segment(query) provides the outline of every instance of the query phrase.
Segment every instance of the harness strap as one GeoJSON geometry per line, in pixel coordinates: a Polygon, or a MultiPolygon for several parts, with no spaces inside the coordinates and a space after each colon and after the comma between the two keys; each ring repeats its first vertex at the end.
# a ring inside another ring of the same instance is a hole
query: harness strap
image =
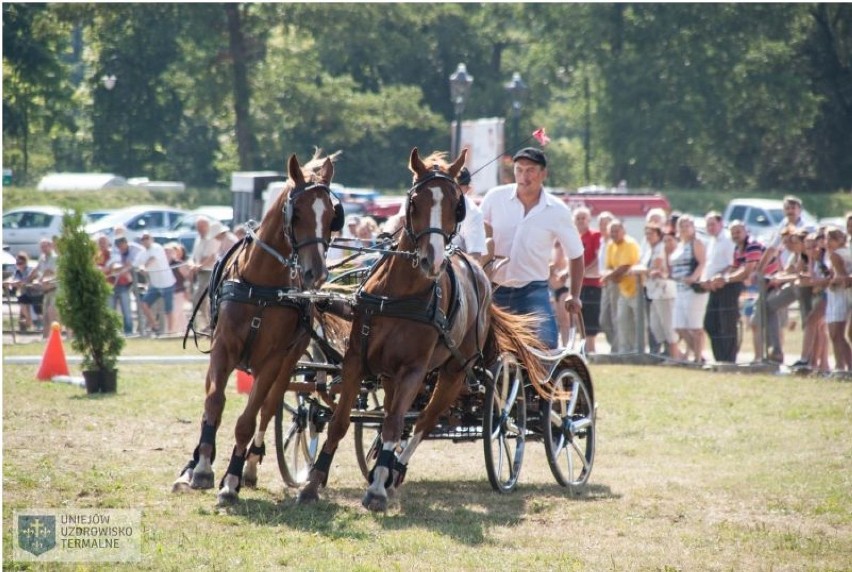
{"type": "Polygon", "coordinates": [[[251,321],[250,326],[237,367],[242,370],[248,373],[252,374],[250,363],[251,352],[253,344],[262,323],[262,315],[266,305],[258,305],[256,313],[251,321]]]}
{"type": "Polygon", "coordinates": [[[262,323],[262,315],[265,309],[270,306],[276,306],[292,308],[298,312],[300,317],[300,322],[306,329],[310,329],[310,301],[290,297],[290,293],[299,292],[298,288],[292,287],[281,288],[256,286],[243,281],[227,280],[221,284],[220,293],[217,298],[218,302],[231,301],[254,305],[257,309],[251,321],[250,326],[237,367],[251,374],[250,359],[254,343],[262,323]]]}
{"type": "Polygon", "coordinates": [[[449,277],[450,289],[449,307],[445,314],[441,307],[441,300],[444,294],[437,282],[433,282],[429,289],[430,297],[424,306],[423,294],[401,299],[393,299],[368,293],[361,288],[356,294],[356,307],[360,308],[362,319],[361,340],[361,360],[366,373],[371,376],[375,376],[369,367],[367,358],[370,329],[373,315],[401,318],[431,325],[437,329],[440,338],[451,354],[470,375],[472,368],[471,364],[481,353],[481,348],[477,355],[467,359],[462,355],[457,345],[450,335],[450,330],[460,308],[458,282],[451,264],[447,268],[449,277]]]}

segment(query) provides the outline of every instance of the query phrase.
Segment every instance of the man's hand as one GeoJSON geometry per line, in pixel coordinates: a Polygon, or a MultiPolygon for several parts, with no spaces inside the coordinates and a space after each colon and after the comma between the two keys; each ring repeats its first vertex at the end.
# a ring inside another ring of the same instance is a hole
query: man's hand
{"type": "Polygon", "coordinates": [[[582,303],[580,299],[573,296],[570,293],[566,298],[564,303],[566,311],[570,313],[580,313],[582,309],[582,303]]]}

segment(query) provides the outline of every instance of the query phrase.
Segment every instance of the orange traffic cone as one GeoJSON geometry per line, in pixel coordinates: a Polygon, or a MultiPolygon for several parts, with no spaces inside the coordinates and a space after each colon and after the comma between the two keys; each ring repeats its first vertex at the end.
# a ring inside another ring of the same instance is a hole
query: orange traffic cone
{"type": "Polygon", "coordinates": [[[248,373],[238,369],[236,377],[237,385],[237,392],[244,394],[249,394],[253,386],[254,380],[252,375],[248,373]]]}
{"type": "Polygon", "coordinates": [[[51,333],[41,361],[40,367],[37,374],[37,379],[44,381],[50,380],[54,376],[62,375],[68,376],[69,372],[62,342],[59,323],[53,322],[51,326],[51,333]]]}

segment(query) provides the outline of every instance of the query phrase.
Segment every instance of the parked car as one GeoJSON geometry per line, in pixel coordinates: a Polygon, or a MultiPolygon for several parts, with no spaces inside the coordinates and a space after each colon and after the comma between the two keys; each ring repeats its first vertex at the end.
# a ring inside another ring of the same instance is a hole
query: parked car
{"type": "Polygon", "coordinates": [[[59,207],[47,206],[29,206],[9,210],[3,214],[3,248],[13,254],[23,250],[31,257],[38,257],[40,253],[39,242],[43,237],[51,239],[61,233],[62,218],[65,211],[59,207]]]}
{"type": "Polygon", "coordinates": [[[182,244],[187,253],[191,253],[197,236],[196,223],[199,218],[204,216],[212,221],[217,220],[230,229],[233,223],[233,208],[229,206],[201,206],[187,213],[181,219],[177,220],[171,228],[165,231],[152,233],[153,239],[162,245],[176,240],[182,244]]]}
{"type": "MultiPolygon", "coordinates": [[[[728,225],[734,220],[744,221],[750,235],[764,242],[770,239],[784,219],[783,201],[776,199],[741,198],[730,201],[723,215],[724,225],[728,225]]],[[[801,215],[806,224],[815,227],[817,226],[817,219],[804,208],[801,215]]]]}
{"type": "Polygon", "coordinates": [[[166,231],[185,215],[187,211],[166,206],[152,205],[140,205],[120,209],[99,219],[95,222],[87,224],[85,228],[86,232],[92,236],[102,233],[112,239],[114,227],[121,225],[125,227],[128,239],[138,241],[139,237],[144,230],[153,233],[166,231]]]}
{"type": "Polygon", "coordinates": [[[846,232],[846,217],[827,217],[819,219],[819,226],[833,226],[838,228],[846,232]]]}
{"type": "Polygon", "coordinates": [[[87,223],[91,223],[95,222],[108,215],[114,213],[116,209],[99,209],[85,212],[84,216],[87,223]]]}

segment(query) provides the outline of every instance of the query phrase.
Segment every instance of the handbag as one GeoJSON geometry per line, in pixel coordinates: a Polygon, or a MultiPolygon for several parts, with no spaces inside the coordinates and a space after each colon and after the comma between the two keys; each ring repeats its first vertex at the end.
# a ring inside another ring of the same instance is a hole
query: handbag
{"type": "MultiPolygon", "coordinates": [[[[698,267],[699,263],[694,255],[694,243],[693,241],[692,252],[692,256],[690,261],[689,272],[690,277],[695,271],[698,267]]],[[[694,283],[689,285],[693,292],[700,293],[704,293],[705,289],[698,283],[694,283]]]]}

